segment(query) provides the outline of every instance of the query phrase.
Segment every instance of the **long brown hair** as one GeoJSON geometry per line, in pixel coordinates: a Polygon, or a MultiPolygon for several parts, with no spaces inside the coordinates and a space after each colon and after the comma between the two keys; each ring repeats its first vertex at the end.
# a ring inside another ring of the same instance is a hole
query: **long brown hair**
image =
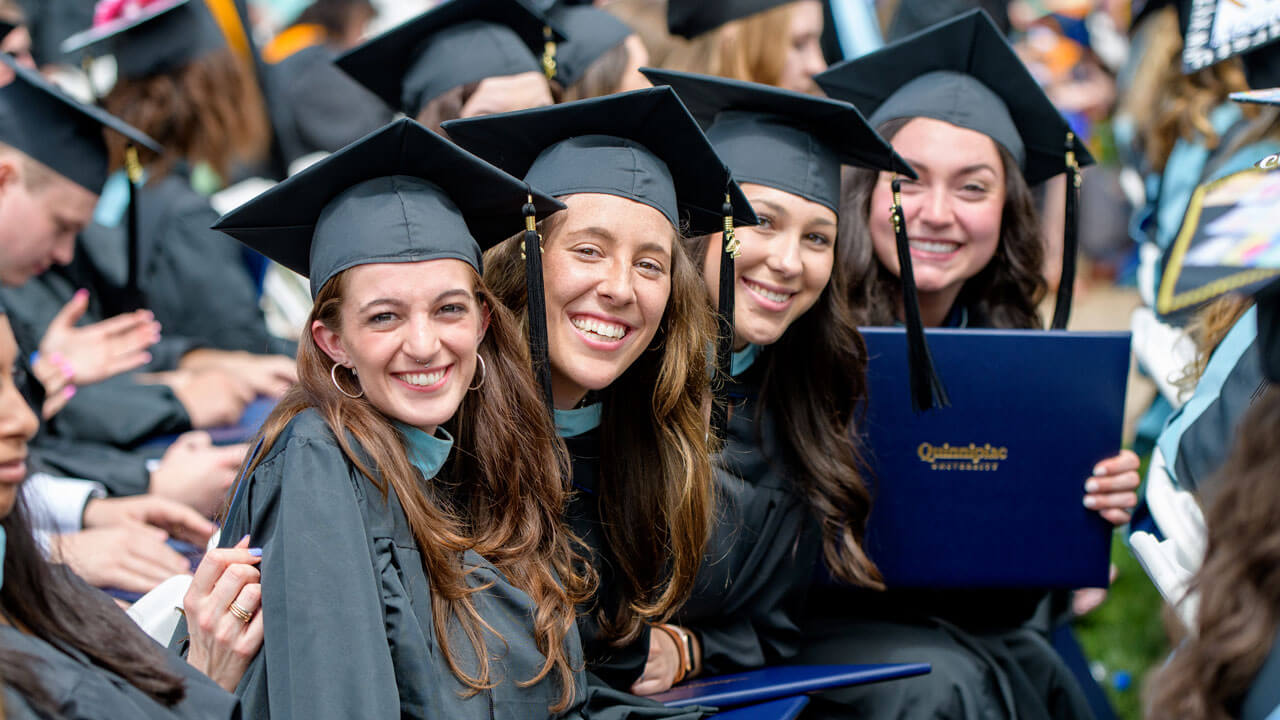
{"type": "Polygon", "coordinates": [[[1280,536],[1275,519],[1280,516],[1280,488],[1276,485],[1280,456],[1276,440],[1280,435],[1280,393],[1273,389],[1265,393],[1241,420],[1235,446],[1218,474],[1206,518],[1207,544],[1204,562],[1189,588],[1200,595],[1195,635],[1187,637],[1164,668],[1155,675],[1148,686],[1149,717],[1173,720],[1225,720],[1237,716],[1239,705],[1272,647],[1280,616],[1280,536]]]}
{"type": "Polygon", "coordinates": [[[787,29],[791,26],[792,4],[784,4],[724,24],[693,39],[672,38],[672,45],[661,65],[665,69],[693,72],[777,86],[785,67],[788,38],[787,29]]]}
{"type": "MultiPolygon", "coordinates": [[[[424,484],[408,459],[403,436],[386,416],[363,398],[353,400],[341,394],[330,379],[331,360],[316,344],[310,332],[301,335],[298,354],[298,384],[286,393],[263,426],[261,450],[247,462],[250,474],[296,415],[314,407],[328,424],[348,461],[384,495],[393,490],[401,503],[420,550],[432,590],[433,623],[446,660],[453,673],[474,692],[494,686],[483,630],[494,632],[469,599],[479,588],[469,586],[458,555],[470,548],[493,563],[511,583],[527,593],[535,602],[534,635],[546,662],[534,677],[518,681],[521,686],[535,685],[554,671],[562,691],[553,712],[563,711],[575,697],[574,669],[564,643],[575,622],[575,607],[591,591],[561,521],[566,494],[563,451],[557,444],[555,430],[533,381],[527,347],[510,312],[495,301],[476,274],[476,298],[487,307],[491,324],[479,348],[487,374],[479,388],[466,394],[455,416],[444,426],[456,439],[456,446],[439,475],[441,482],[424,484]],[[449,647],[450,623],[462,627],[480,663],[473,671],[463,668],[449,647]]],[[[339,333],[347,270],[329,280],[318,293],[307,327],[317,320],[339,333]]]]}
{"type": "MultiPolygon", "coordinates": [[[[156,179],[167,175],[179,161],[208,163],[225,181],[235,163],[257,161],[266,151],[269,140],[269,127],[262,97],[247,67],[227,47],[208,54],[174,71],[139,78],[121,77],[103,100],[105,109],[155,139],[167,151],[159,157],[144,148],[139,148],[139,158],[156,179]]],[[[122,167],[126,140],[117,133],[107,133],[112,168],[122,167]]]]}
{"type": "MultiPolygon", "coordinates": [[[[94,664],[116,675],[162,705],[173,706],[185,697],[185,680],[170,668],[165,651],[147,636],[98,591],[86,585],[65,566],[49,564],[32,534],[29,511],[20,491],[13,509],[1,522],[7,539],[3,571],[4,583],[0,590],[0,609],[12,624],[53,645],[72,648],[84,654],[94,664]]],[[[14,650],[0,648],[5,683],[14,687],[37,709],[53,709],[53,700],[40,682],[39,664],[14,650]]]]}
{"type": "MultiPolygon", "coordinates": [[[[1006,192],[998,244],[993,258],[981,271],[964,283],[956,303],[971,309],[991,328],[1034,329],[1044,327],[1037,308],[1048,289],[1042,274],[1045,250],[1039,231],[1038,217],[1031,192],[1014,157],[997,144],[1004,170],[1006,192]]],[[[837,245],[837,266],[850,269],[849,296],[856,324],[860,326],[886,326],[898,322],[902,281],[877,260],[870,232],[871,198],[879,176],[878,171],[850,166],[844,171],[837,245]]],[[[913,118],[889,120],[877,129],[889,141],[913,118]]]]}
{"type": "Polygon", "coordinates": [[[1194,360],[1174,382],[1182,395],[1189,396],[1205,371],[1213,353],[1238,321],[1253,304],[1252,298],[1234,294],[1228,294],[1214,301],[1197,312],[1186,325],[1186,332],[1195,345],[1196,353],[1194,360]]]}
{"type": "MultiPolygon", "coordinates": [[[[599,620],[606,636],[619,646],[634,641],[646,622],[663,622],[672,616],[692,591],[709,530],[714,506],[706,420],[701,406],[708,390],[709,367],[707,353],[714,336],[713,317],[696,270],[679,236],[673,231],[670,296],[660,326],[649,348],[611,385],[598,393],[601,402],[599,503],[615,510],[603,529],[606,544],[616,562],[620,587],[618,607],[600,608],[599,620]]],[[[501,301],[519,315],[526,326],[528,309],[524,265],[519,249],[520,237],[514,237],[486,252],[486,280],[501,301]]],[[[551,238],[564,221],[555,214],[539,225],[542,237],[551,238]]]]}
{"type": "MultiPolygon", "coordinates": [[[[836,261],[830,279],[812,308],[796,319],[777,341],[763,349],[757,361],[764,369],[758,412],[767,407],[782,435],[783,463],[795,470],[792,478],[807,500],[822,530],[824,562],[839,581],[882,590],[881,575],[862,547],[872,498],[863,477],[864,463],[856,436],[855,409],[866,396],[867,351],[848,303],[848,269],[836,261]]],[[[691,241],[691,254],[704,258],[713,236],[702,236],[691,241]]]]}

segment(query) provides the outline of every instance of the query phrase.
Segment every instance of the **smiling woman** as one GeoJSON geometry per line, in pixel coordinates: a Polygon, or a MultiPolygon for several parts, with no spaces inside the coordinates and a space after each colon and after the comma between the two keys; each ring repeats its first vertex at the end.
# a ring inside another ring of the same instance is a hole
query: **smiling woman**
{"type": "Polygon", "coordinates": [[[299,352],[299,385],[283,397],[267,421],[225,518],[224,539],[249,534],[263,546],[261,569],[265,643],[238,688],[248,715],[329,718],[530,718],[560,714],[584,699],[573,608],[588,588],[560,522],[565,496],[553,428],[532,379],[527,351],[512,314],[493,300],[480,278],[481,251],[522,225],[522,205],[530,218],[562,206],[409,120],[399,120],[298,174],[220,220],[218,227],[310,279],[315,304],[299,352]]]}

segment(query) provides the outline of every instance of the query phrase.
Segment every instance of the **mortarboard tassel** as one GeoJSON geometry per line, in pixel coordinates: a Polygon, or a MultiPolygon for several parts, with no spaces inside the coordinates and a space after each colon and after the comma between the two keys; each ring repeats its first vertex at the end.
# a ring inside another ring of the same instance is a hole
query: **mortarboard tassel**
{"type": "Polygon", "coordinates": [[[542,71],[548,81],[554,79],[557,69],[557,46],[554,41],[552,28],[549,26],[543,26],[544,46],[544,52],[541,58],[542,71]]]}
{"type": "Polygon", "coordinates": [[[140,266],[139,235],[140,231],[137,202],[138,186],[142,181],[143,171],[135,145],[130,144],[125,148],[124,166],[128,187],[127,236],[127,275],[124,296],[124,312],[139,309],[145,306],[140,286],[140,266]]]}
{"type": "Polygon", "coordinates": [[[536,229],[536,210],[531,193],[522,209],[525,220],[525,229],[521,245],[521,254],[525,262],[527,285],[527,310],[530,350],[534,374],[549,409],[554,407],[549,368],[548,334],[546,322],[545,294],[540,242],[541,238],[536,229]]]}
{"type": "Polygon", "coordinates": [[[1075,140],[1074,132],[1067,132],[1065,157],[1066,173],[1064,227],[1062,264],[1051,329],[1066,329],[1070,314],[1076,269],[1076,261],[1078,245],[1078,207],[1081,176],[1074,148],[1075,140]]]}
{"type": "Polygon", "coordinates": [[[911,260],[909,244],[901,202],[900,179],[894,178],[892,182],[893,205],[890,210],[900,268],[907,341],[911,396],[914,411],[921,412],[937,407],[948,407],[950,403],[946,390],[935,369],[925,336],[911,260]]]}
{"type": "Polygon", "coordinates": [[[730,196],[727,192],[722,210],[724,218],[719,274],[719,289],[717,313],[717,331],[711,421],[711,438],[720,438],[727,424],[728,414],[728,404],[726,392],[728,373],[731,363],[734,333],[735,291],[735,259],[740,253],[740,244],[735,235],[733,224],[733,211],[730,196]]]}

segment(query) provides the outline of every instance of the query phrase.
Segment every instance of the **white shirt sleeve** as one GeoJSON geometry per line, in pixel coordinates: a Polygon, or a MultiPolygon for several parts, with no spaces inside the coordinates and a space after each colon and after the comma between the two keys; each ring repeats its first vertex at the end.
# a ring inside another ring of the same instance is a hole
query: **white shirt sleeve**
{"type": "Polygon", "coordinates": [[[82,529],[83,511],[89,499],[106,497],[105,487],[99,483],[82,479],[57,477],[42,473],[35,473],[24,482],[22,491],[31,513],[33,529],[53,534],[76,532],[82,529]]]}

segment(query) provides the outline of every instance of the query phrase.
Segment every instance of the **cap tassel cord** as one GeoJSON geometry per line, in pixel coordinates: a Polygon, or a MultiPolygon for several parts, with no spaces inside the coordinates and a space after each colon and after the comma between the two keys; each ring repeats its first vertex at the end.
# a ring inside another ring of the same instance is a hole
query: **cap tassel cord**
{"type": "Polygon", "coordinates": [[[128,272],[125,288],[125,304],[129,306],[122,309],[127,310],[141,309],[145,304],[140,286],[140,263],[139,240],[140,226],[137,203],[138,187],[143,177],[143,170],[136,147],[131,144],[125,148],[124,167],[128,183],[127,235],[128,251],[128,272]]]}
{"type": "Polygon", "coordinates": [[[521,254],[525,262],[527,289],[527,310],[530,351],[535,377],[542,391],[548,408],[554,407],[549,368],[548,334],[546,322],[544,279],[543,275],[540,239],[536,226],[536,210],[531,193],[522,209],[525,221],[525,229],[521,243],[521,254]]]}
{"type": "Polygon", "coordinates": [[[733,227],[733,210],[730,195],[726,193],[722,212],[724,216],[724,225],[719,273],[719,291],[717,309],[717,329],[711,422],[711,436],[716,443],[722,438],[728,419],[727,383],[731,364],[734,332],[735,288],[735,259],[740,253],[740,244],[735,235],[733,227]]]}
{"type": "Polygon", "coordinates": [[[1080,168],[1074,151],[1075,137],[1073,132],[1067,132],[1065,158],[1066,170],[1064,227],[1062,265],[1051,328],[1058,330],[1066,329],[1070,314],[1075,280],[1078,245],[1078,208],[1081,179],[1080,168]]]}
{"type": "Polygon", "coordinates": [[[916,412],[923,412],[933,408],[950,406],[948,394],[934,366],[925,335],[911,260],[909,244],[901,202],[900,179],[895,178],[892,182],[893,205],[890,210],[891,220],[895,234],[902,286],[904,314],[908,347],[908,357],[911,395],[913,408],[916,412]]]}
{"type": "Polygon", "coordinates": [[[547,80],[551,80],[555,77],[557,69],[557,46],[553,38],[552,30],[550,26],[544,26],[543,30],[544,42],[544,52],[541,58],[541,63],[543,72],[547,80]]]}

